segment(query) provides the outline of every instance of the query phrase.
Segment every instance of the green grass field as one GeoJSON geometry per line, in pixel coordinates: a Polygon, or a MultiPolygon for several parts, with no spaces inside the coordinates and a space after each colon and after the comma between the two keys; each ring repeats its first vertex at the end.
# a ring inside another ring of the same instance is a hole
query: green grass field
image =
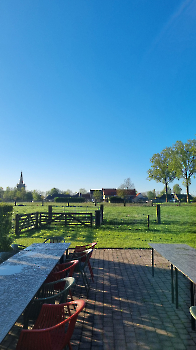
{"type": "MultiPolygon", "coordinates": [[[[180,206],[174,203],[161,205],[161,224],[157,224],[156,219],[156,206],[151,207],[147,206],[131,205],[126,206],[104,203],[104,224],[99,228],[87,228],[82,226],[74,227],[56,226],[45,229],[35,230],[25,232],[18,237],[13,234],[13,239],[15,243],[22,244],[27,246],[36,242],[41,242],[49,236],[63,236],[67,242],[71,242],[71,247],[80,244],[97,241],[97,248],[149,248],[148,242],[171,243],[185,243],[196,248],[196,204],[181,204],[180,206]],[[148,229],[147,225],[147,216],[150,215],[150,224],[148,229]]],[[[92,203],[88,204],[84,203],[79,208],[75,206],[68,207],[63,204],[58,204],[58,206],[53,206],[53,211],[60,212],[66,211],[75,212],[84,212],[88,211],[93,212],[99,208],[99,206],[95,207],[92,203]]],[[[42,212],[47,212],[48,207],[45,203],[43,207],[38,203],[31,203],[33,204],[22,206],[14,206],[14,215],[17,213],[29,213],[37,211],[42,212]]],[[[55,203],[48,203],[52,205],[55,203]]]]}

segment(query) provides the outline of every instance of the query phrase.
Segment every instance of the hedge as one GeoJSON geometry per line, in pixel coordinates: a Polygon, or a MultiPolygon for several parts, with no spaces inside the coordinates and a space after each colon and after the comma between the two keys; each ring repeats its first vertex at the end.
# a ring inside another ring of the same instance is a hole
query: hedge
{"type": "Polygon", "coordinates": [[[67,197],[63,198],[61,197],[57,197],[53,200],[55,200],[55,202],[59,202],[70,203],[80,203],[85,202],[85,198],[83,197],[67,197]]]}
{"type": "Polygon", "coordinates": [[[110,196],[110,203],[124,203],[124,199],[120,197],[116,196],[112,196],[111,198],[110,196]]]}
{"type": "Polygon", "coordinates": [[[10,236],[12,225],[12,216],[13,206],[8,204],[2,203],[0,203],[0,251],[7,251],[10,249],[10,245],[12,241],[11,237],[10,236]]]}

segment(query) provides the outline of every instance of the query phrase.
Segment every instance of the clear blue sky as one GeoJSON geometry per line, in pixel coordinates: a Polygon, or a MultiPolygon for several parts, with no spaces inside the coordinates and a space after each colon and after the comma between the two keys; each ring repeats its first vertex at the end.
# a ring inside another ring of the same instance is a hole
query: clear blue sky
{"type": "MultiPolygon", "coordinates": [[[[185,141],[195,138],[196,126],[196,0],[136,0],[1,0],[0,5],[0,155],[0,184],[3,188],[16,186],[22,169],[27,190],[37,189],[47,191],[54,187],[64,190],[69,189],[77,191],[81,188],[91,189],[119,187],[124,179],[130,177],[138,192],[163,189],[163,185],[146,179],[152,155],[174,144],[178,140],[185,141]]],[[[196,196],[196,180],[193,180],[189,191],[196,196]]]]}

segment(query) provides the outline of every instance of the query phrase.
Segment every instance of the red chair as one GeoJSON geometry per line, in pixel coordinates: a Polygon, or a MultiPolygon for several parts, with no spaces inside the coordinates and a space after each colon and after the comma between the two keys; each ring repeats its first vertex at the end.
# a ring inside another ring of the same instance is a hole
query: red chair
{"type": "MultiPolygon", "coordinates": [[[[87,296],[88,298],[88,294],[90,287],[87,276],[85,271],[89,261],[90,257],[92,254],[93,249],[88,249],[83,251],[82,251],[75,253],[74,252],[74,257],[78,259],[79,260],[79,264],[76,267],[74,271],[74,272],[78,273],[82,276],[85,288],[86,288],[87,296]]],[[[72,260],[72,255],[71,258],[72,260]]],[[[77,285],[77,280],[76,283],[77,285]]]]}
{"type": "MultiPolygon", "coordinates": [[[[39,291],[37,292],[35,296],[28,305],[24,311],[24,329],[28,329],[28,326],[30,319],[34,324],[41,310],[42,305],[46,303],[47,304],[66,303],[67,301],[67,296],[71,293],[70,290],[74,283],[75,283],[75,279],[72,277],[68,277],[64,278],[59,281],[55,281],[48,283],[43,284],[39,291]],[[58,285],[59,284],[64,286],[65,287],[61,290],[57,290],[56,285],[58,285]]],[[[68,311],[70,315],[70,312],[69,308],[68,306],[68,311]]]]}
{"type": "MultiPolygon", "coordinates": [[[[72,277],[76,266],[79,262],[78,260],[73,260],[68,262],[60,264],[57,264],[53,270],[49,275],[45,281],[45,283],[47,283],[57,281],[66,277],[72,277]]],[[[58,290],[62,290],[64,289],[64,285],[63,283],[59,283],[54,287],[58,290]]]]}
{"type": "Polygon", "coordinates": [[[74,252],[82,251],[88,249],[92,248],[93,250],[94,248],[97,243],[98,242],[92,242],[94,243],[89,243],[85,245],[81,246],[76,246],[74,250],[74,252]]]}
{"type": "MultiPolygon", "coordinates": [[[[84,251],[87,249],[94,249],[94,248],[97,243],[98,242],[92,242],[94,243],[89,243],[85,245],[81,246],[76,246],[73,253],[73,258],[75,253],[75,257],[78,255],[76,254],[84,251]]],[[[93,283],[94,281],[94,276],[92,268],[90,263],[90,259],[89,257],[88,264],[89,269],[91,276],[93,283]]],[[[91,258],[92,254],[92,252],[90,256],[91,258]]]]}
{"type": "Polygon", "coordinates": [[[72,350],[70,342],[78,315],[83,309],[86,303],[82,300],[77,300],[67,303],[63,304],[53,305],[43,304],[40,313],[36,322],[32,330],[22,330],[19,339],[16,350],[63,350],[67,344],[69,349],[72,350]],[[73,309],[73,313],[70,317],[66,318],[65,313],[66,307],[72,306],[70,305],[77,306],[75,311],[73,309]],[[65,331],[66,326],[67,326],[67,330],[65,331]]]}
{"type": "MultiPolygon", "coordinates": [[[[65,263],[59,264],[57,264],[53,270],[49,275],[45,281],[44,285],[50,283],[48,282],[52,282],[60,280],[65,278],[66,277],[72,277],[74,272],[75,266],[76,268],[79,263],[79,260],[73,260],[65,263]]],[[[61,291],[64,290],[65,283],[64,282],[60,282],[55,285],[55,290],[61,291]]],[[[69,293],[70,297],[73,302],[73,298],[72,293],[70,288],[69,293]]]]}

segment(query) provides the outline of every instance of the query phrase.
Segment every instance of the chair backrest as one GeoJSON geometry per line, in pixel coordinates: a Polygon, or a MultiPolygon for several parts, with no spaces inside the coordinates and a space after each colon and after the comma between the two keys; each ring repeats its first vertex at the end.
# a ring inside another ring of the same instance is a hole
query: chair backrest
{"type": "Polygon", "coordinates": [[[12,249],[16,252],[20,252],[19,251],[26,248],[26,246],[22,245],[15,244],[11,244],[12,249]]]}
{"type": "Polygon", "coordinates": [[[65,242],[65,241],[64,237],[58,236],[54,236],[56,237],[49,237],[42,243],[56,243],[65,242]]]}
{"type": "Polygon", "coordinates": [[[191,306],[189,309],[192,316],[196,321],[196,306],[191,306]]]}
{"type": "Polygon", "coordinates": [[[74,250],[74,252],[78,252],[83,251],[87,249],[91,249],[90,248],[94,249],[94,248],[97,243],[98,242],[92,242],[94,243],[89,243],[85,245],[81,246],[76,246],[74,250]]]}
{"type": "Polygon", "coordinates": [[[40,289],[38,295],[38,299],[36,300],[42,301],[47,303],[51,303],[49,301],[50,297],[52,301],[53,297],[55,300],[58,299],[60,304],[67,301],[67,297],[69,293],[70,288],[72,287],[75,282],[75,278],[71,277],[66,277],[59,280],[53,281],[48,283],[44,283],[40,289]],[[60,288],[58,287],[59,285],[60,287],[60,288]]]}
{"type": "MultiPolygon", "coordinates": [[[[66,263],[61,264],[57,264],[57,265],[54,270],[50,273],[45,282],[46,283],[57,281],[62,279],[66,277],[72,277],[75,267],[79,262],[78,260],[73,260],[66,263]]],[[[55,288],[58,290],[63,290],[64,288],[64,286],[62,282],[60,282],[56,284],[55,288]]]]}
{"type": "Polygon", "coordinates": [[[24,328],[28,328],[28,324],[30,319],[35,320],[38,316],[40,312],[42,305],[46,303],[47,304],[55,304],[56,299],[57,300],[61,303],[65,303],[67,301],[67,297],[69,293],[71,286],[75,283],[75,279],[72,277],[66,277],[66,278],[48,283],[43,284],[33,300],[31,301],[25,310],[24,315],[24,328]],[[56,292],[57,287],[55,286],[60,285],[60,291],[56,292]]]}
{"type": "Polygon", "coordinates": [[[33,329],[29,330],[22,330],[19,339],[16,350],[53,350],[52,344],[55,344],[55,350],[63,350],[67,344],[71,349],[70,340],[73,333],[76,321],[79,313],[81,312],[85,305],[85,302],[82,300],[77,300],[72,302],[56,305],[50,305],[44,304],[36,322],[33,329]],[[65,308],[72,305],[76,306],[76,309],[72,315],[66,319],[65,316],[65,308]],[[68,325],[67,331],[65,333],[65,328],[66,322],[68,325]]]}
{"type": "Polygon", "coordinates": [[[73,254],[74,258],[78,259],[81,262],[83,262],[87,260],[88,257],[89,259],[93,251],[93,249],[91,248],[89,249],[87,249],[82,251],[74,252],[73,254]]]}

